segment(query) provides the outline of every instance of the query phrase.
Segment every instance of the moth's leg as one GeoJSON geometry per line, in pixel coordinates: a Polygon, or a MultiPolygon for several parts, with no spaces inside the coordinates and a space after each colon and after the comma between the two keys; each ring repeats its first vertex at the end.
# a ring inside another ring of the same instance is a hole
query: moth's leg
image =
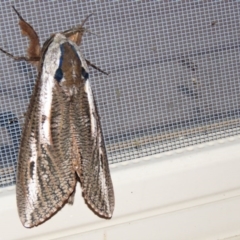
{"type": "Polygon", "coordinates": [[[19,56],[15,56],[0,48],[0,52],[1,51],[5,54],[11,58],[12,58],[17,61],[21,61],[24,60],[22,61],[33,62],[38,62],[40,61],[40,57],[31,57],[19,56]]]}
{"type": "Polygon", "coordinates": [[[12,7],[14,11],[15,11],[19,18],[19,25],[21,29],[21,31],[23,35],[28,37],[29,39],[29,45],[27,51],[27,57],[13,57],[12,55],[5,52],[8,56],[12,57],[16,60],[20,60],[33,61],[33,64],[37,64],[36,63],[35,61],[39,61],[37,60],[40,59],[41,49],[39,41],[39,38],[37,34],[31,25],[26,22],[14,7],[12,7]]]}
{"type": "Polygon", "coordinates": [[[87,64],[95,69],[100,72],[106,75],[108,75],[110,74],[102,70],[98,67],[96,66],[86,59],[85,59],[87,64]]]}

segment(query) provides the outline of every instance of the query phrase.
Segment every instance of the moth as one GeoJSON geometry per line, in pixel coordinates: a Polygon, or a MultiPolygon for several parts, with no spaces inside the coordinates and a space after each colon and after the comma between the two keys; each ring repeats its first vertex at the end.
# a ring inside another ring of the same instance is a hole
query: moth
{"type": "Polygon", "coordinates": [[[25,123],[22,133],[19,153],[16,184],[17,206],[20,219],[23,225],[30,228],[39,225],[51,217],[67,203],[73,204],[76,183],[80,180],[83,196],[86,203],[92,211],[100,217],[111,218],[114,210],[114,193],[99,116],[89,80],[88,65],[98,68],[85,59],[79,47],[83,35],[86,30],[83,26],[89,16],[78,26],[60,33],[53,34],[40,48],[39,38],[32,26],[26,22],[13,6],[13,8],[19,18],[19,24],[23,34],[29,38],[29,45],[26,57],[16,57],[0,48],[0,50],[15,60],[24,60],[36,66],[38,70],[38,75],[26,115],[25,123]]]}

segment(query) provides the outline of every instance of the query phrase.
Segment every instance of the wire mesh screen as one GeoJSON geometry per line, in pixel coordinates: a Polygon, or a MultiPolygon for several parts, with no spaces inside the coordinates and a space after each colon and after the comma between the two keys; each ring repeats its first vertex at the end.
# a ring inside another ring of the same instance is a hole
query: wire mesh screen
{"type": "MultiPolygon", "coordinates": [[[[10,2],[21,13],[22,17],[32,25],[37,32],[42,43],[53,33],[60,32],[79,24],[89,13],[94,13],[85,26],[94,34],[85,33],[81,48],[86,58],[102,69],[110,73],[109,77],[93,69],[90,70],[90,78],[100,115],[109,162],[114,163],[154,154],[203,142],[239,134],[240,98],[239,62],[240,28],[240,17],[239,4],[233,1],[219,2],[213,2],[189,1],[184,3],[176,1],[143,3],[139,2],[116,2],[112,3],[65,1],[46,1],[42,2],[26,1],[10,2]]],[[[17,62],[0,52],[0,69],[1,73],[0,84],[0,125],[0,187],[15,184],[16,165],[22,125],[24,121],[24,117],[38,71],[25,62],[17,62]]],[[[27,39],[21,36],[18,24],[18,18],[8,3],[4,1],[0,7],[0,47],[17,56],[24,56],[27,45],[27,39]]]]}

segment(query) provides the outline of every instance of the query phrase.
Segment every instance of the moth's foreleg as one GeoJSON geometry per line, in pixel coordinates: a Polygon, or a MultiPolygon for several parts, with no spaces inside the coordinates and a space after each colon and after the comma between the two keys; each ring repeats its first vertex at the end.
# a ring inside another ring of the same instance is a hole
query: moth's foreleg
{"type": "Polygon", "coordinates": [[[21,61],[34,62],[38,62],[40,59],[40,57],[31,57],[19,56],[15,56],[9,53],[1,48],[0,47],[0,51],[1,51],[5,54],[11,58],[12,58],[17,61],[21,61]]]}
{"type": "Polygon", "coordinates": [[[87,64],[92,67],[96,70],[106,75],[108,75],[110,74],[106,72],[100,69],[100,68],[93,64],[89,61],[86,59],[85,59],[87,64]]]}
{"type": "MultiPolygon", "coordinates": [[[[36,61],[39,61],[41,52],[41,49],[38,35],[37,34],[31,25],[25,21],[17,10],[13,7],[12,7],[14,11],[15,11],[19,18],[19,25],[21,29],[21,31],[23,35],[28,37],[29,39],[29,45],[27,51],[27,57],[13,57],[16,60],[23,60],[32,62],[33,65],[36,65],[36,61]]],[[[8,56],[12,57],[12,56],[10,53],[10,55],[5,52],[8,56]]]]}

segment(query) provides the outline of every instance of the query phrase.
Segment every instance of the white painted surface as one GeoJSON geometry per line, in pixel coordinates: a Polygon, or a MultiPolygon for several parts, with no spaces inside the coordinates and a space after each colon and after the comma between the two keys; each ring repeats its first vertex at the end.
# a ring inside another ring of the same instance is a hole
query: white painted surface
{"type": "Polygon", "coordinates": [[[240,137],[235,137],[212,142],[191,147],[118,164],[111,168],[112,176],[115,190],[116,204],[114,215],[111,220],[100,219],[91,212],[83,202],[80,191],[77,192],[75,201],[73,206],[66,205],[61,211],[44,224],[32,229],[25,229],[21,224],[17,214],[14,189],[2,189],[0,196],[0,239],[78,239],[129,240],[135,239],[139,240],[172,239],[237,239],[240,232],[240,137]]]}

